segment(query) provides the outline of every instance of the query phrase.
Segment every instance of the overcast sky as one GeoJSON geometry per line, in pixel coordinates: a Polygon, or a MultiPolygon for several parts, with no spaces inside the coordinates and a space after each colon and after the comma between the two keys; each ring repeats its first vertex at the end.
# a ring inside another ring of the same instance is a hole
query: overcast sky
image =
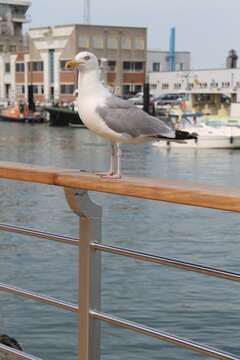
{"type": "MultiPolygon", "coordinates": [[[[148,28],[148,48],[168,49],[169,29],[174,26],[176,27],[176,50],[190,51],[192,54],[192,63],[194,68],[203,68],[222,67],[225,61],[228,50],[232,48],[236,49],[240,53],[240,0],[133,0],[91,0],[91,24],[133,26],[143,26],[148,28]]],[[[83,6],[84,0],[32,0],[32,5],[28,13],[32,16],[31,27],[79,23],[83,23],[83,6]]]]}

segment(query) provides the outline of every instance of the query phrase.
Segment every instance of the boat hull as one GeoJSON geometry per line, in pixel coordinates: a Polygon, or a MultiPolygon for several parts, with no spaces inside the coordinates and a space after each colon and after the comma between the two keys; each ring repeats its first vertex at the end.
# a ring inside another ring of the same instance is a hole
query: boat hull
{"type": "Polygon", "coordinates": [[[19,117],[19,118],[9,116],[1,115],[0,116],[0,121],[13,122],[20,123],[24,123],[28,120],[27,119],[23,117],[19,117]]]}
{"type": "Polygon", "coordinates": [[[46,107],[45,109],[49,114],[50,115],[49,120],[50,126],[69,126],[69,124],[74,125],[79,125],[84,126],[84,124],[80,118],[78,112],[69,110],[69,109],[54,107],[46,107]]]}
{"type": "Polygon", "coordinates": [[[196,140],[188,140],[188,141],[184,143],[166,142],[161,141],[153,143],[153,145],[162,148],[186,148],[207,149],[211,148],[216,149],[240,149],[240,136],[203,136],[198,136],[200,137],[196,140]]]}

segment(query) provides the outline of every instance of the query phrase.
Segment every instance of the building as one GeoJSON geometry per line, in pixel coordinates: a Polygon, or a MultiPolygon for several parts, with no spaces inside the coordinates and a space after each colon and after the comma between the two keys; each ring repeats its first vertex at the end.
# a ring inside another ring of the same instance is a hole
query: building
{"type": "Polygon", "coordinates": [[[23,52],[26,44],[25,45],[24,37],[22,33],[23,24],[29,21],[29,18],[26,14],[31,3],[29,1],[15,0],[0,0],[0,100],[13,99],[12,89],[15,88],[15,81],[12,70],[14,69],[14,58],[16,57],[15,53],[23,52]],[[11,54],[14,54],[12,57],[11,54]]]}
{"type": "Polygon", "coordinates": [[[103,58],[107,59],[106,70],[106,77],[107,83],[116,94],[124,95],[141,91],[145,80],[146,60],[147,33],[146,28],[82,25],[67,25],[62,26],[35,28],[29,30],[28,37],[29,47],[27,53],[21,52],[10,56],[7,63],[5,58],[0,59],[0,74],[7,75],[10,86],[8,89],[0,86],[0,98],[7,96],[13,101],[28,100],[28,84],[33,85],[34,97],[36,101],[44,102],[55,101],[72,102],[74,99],[74,91],[77,86],[77,71],[70,69],[66,70],[64,66],[67,60],[72,59],[79,51],[89,51],[95,53],[99,60],[103,58]]]}
{"type": "MultiPolygon", "coordinates": [[[[147,59],[147,69],[148,73],[153,72],[165,72],[169,71],[169,63],[168,58],[169,56],[169,52],[160,50],[148,50],[147,59]]],[[[190,70],[191,66],[191,54],[190,52],[176,51],[174,54],[175,66],[177,71],[181,71],[190,70]]]]}
{"type": "Polygon", "coordinates": [[[213,113],[217,113],[219,109],[230,104],[231,103],[240,102],[240,68],[225,68],[220,69],[206,69],[185,71],[169,72],[150,72],[150,84],[151,92],[156,96],[169,93],[182,93],[191,94],[193,108],[200,111],[207,105],[209,110],[213,113]]]}
{"type": "Polygon", "coordinates": [[[24,47],[22,31],[23,24],[29,21],[29,18],[26,14],[31,3],[29,1],[17,0],[0,0],[0,53],[15,53],[23,51],[24,47]]]}
{"type": "Polygon", "coordinates": [[[183,71],[171,72],[150,72],[150,82],[151,90],[157,95],[165,93],[170,93],[183,92],[190,91],[194,93],[215,93],[233,95],[237,93],[237,91],[240,87],[240,68],[232,69],[221,69],[207,69],[183,71]]]}

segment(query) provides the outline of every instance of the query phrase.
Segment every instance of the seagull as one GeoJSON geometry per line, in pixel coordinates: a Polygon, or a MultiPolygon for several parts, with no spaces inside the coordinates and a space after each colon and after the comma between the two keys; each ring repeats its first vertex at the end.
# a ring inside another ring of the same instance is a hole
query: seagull
{"type": "Polygon", "coordinates": [[[78,96],[77,100],[79,116],[87,128],[106,139],[110,141],[112,145],[110,170],[105,173],[98,173],[98,175],[109,178],[120,178],[122,174],[121,167],[121,144],[137,144],[159,140],[183,142],[184,140],[197,139],[197,134],[173,129],[169,127],[161,120],[148,114],[135,106],[132,102],[120,98],[112,94],[104,85],[100,79],[100,70],[97,57],[92,53],[83,51],[77,54],[75,58],[66,62],[65,68],[76,68],[79,70],[78,83],[78,96]]]}

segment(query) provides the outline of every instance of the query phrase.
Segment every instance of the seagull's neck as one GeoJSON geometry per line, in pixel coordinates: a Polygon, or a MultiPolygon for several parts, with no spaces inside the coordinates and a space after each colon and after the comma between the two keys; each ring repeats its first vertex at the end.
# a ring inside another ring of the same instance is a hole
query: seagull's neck
{"type": "Polygon", "coordinates": [[[102,93],[103,91],[107,91],[104,87],[100,80],[100,74],[99,69],[92,69],[94,70],[83,71],[79,73],[78,82],[78,87],[79,93],[84,93],[93,91],[93,88],[95,93],[98,91],[102,93]]]}

